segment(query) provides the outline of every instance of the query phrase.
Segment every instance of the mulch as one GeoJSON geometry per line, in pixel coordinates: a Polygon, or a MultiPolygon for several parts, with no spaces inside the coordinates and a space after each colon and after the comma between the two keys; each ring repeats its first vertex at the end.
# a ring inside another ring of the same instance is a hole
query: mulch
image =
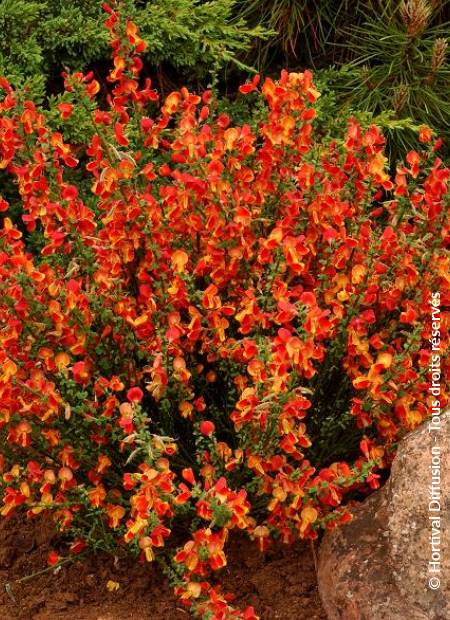
{"type": "MultiPolygon", "coordinates": [[[[48,552],[57,544],[51,524],[43,520],[25,521],[16,518],[11,520],[0,519],[0,619],[5,620],[189,620],[190,615],[175,598],[165,578],[155,565],[138,563],[129,558],[119,560],[103,554],[93,555],[62,567],[57,571],[38,572],[46,569],[48,552]],[[105,585],[110,580],[120,583],[120,589],[111,593],[105,585]],[[16,580],[35,575],[21,583],[16,580]]],[[[241,608],[252,604],[262,620],[327,620],[318,596],[315,567],[310,546],[300,542],[293,546],[276,545],[262,555],[253,542],[238,536],[230,541],[228,553],[229,563],[220,576],[225,590],[236,595],[235,604],[241,608]]]]}

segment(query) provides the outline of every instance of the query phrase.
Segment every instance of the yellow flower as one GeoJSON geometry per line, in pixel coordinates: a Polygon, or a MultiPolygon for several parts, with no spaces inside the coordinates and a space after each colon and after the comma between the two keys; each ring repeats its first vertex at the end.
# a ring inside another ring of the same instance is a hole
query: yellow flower
{"type": "Polygon", "coordinates": [[[115,592],[116,591],[120,588],[120,584],[117,582],[109,579],[106,585],[107,589],[111,592],[115,592]]]}

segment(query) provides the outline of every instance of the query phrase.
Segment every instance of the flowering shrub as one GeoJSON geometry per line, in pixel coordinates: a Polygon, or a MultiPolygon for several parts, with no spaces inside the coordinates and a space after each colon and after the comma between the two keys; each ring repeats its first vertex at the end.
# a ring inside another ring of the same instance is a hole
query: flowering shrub
{"type": "MultiPolygon", "coordinates": [[[[62,122],[83,124],[89,143],[72,147],[46,122],[49,116],[2,81],[3,96],[0,106],[0,168],[15,180],[22,221],[10,217],[8,200],[0,199],[4,219],[0,234],[0,404],[2,516],[8,517],[21,505],[30,517],[52,513],[60,528],[72,536],[71,552],[126,547],[144,560],[163,562],[181,599],[199,618],[257,618],[253,609],[234,610],[231,596],[222,592],[213,572],[226,564],[226,541],[231,529],[243,530],[264,549],[274,537],[288,543],[298,538],[316,539],[320,527],[332,528],[350,518],[347,502],[379,485],[380,471],[389,466],[398,438],[426,418],[432,329],[429,318],[431,293],[440,292],[442,351],[449,337],[449,171],[435,155],[429,129],[422,128],[423,153],[411,152],[393,177],[386,170],[382,136],[376,127],[361,128],[352,118],[341,140],[314,136],[315,102],[318,96],[310,73],[282,73],[278,81],[252,79],[240,92],[255,99],[254,123],[241,126],[217,109],[212,93],[173,92],[161,103],[149,80],[140,81],[142,42],[134,24],[106,5],[113,53],[112,90],[102,105],[98,102],[99,84],[91,75],[66,76],[66,91],[56,106],[62,122]],[[171,565],[165,558],[176,540],[171,565]]],[[[443,355],[441,373],[448,377],[448,356],[443,355]]],[[[61,559],[55,551],[48,560],[55,565],[61,559]]],[[[448,392],[444,384],[441,397],[445,405],[448,392]]]]}

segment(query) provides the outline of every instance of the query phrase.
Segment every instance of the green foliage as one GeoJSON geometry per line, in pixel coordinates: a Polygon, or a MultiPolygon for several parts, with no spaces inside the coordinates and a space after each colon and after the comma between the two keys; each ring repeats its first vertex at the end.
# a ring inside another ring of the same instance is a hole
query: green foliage
{"type": "MultiPolygon", "coordinates": [[[[417,141],[421,123],[416,121],[409,117],[399,118],[395,111],[389,108],[386,102],[386,109],[372,110],[368,106],[354,102],[351,97],[343,98],[341,89],[342,85],[343,75],[335,69],[328,69],[316,71],[316,82],[321,93],[317,108],[318,112],[318,123],[322,131],[332,135],[339,134],[343,124],[349,116],[353,116],[363,124],[374,123],[382,130],[386,140],[386,152],[393,165],[406,151],[417,147],[417,141]]],[[[427,125],[431,124],[429,118],[427,125]]]]}
{"type": "MultiPolygon", "coordinates": [[[[234,66],[234,73],[250,72],[255,67],[265,73],[276,74],[282,66],[299,67],[316,67],[323,92],[332,88],[337,95],[324,98],[331,112],[326,117],[331,130],[336,119],[353,113],[376,117],[388,136],[388,150],[393,160],[415,144],[416,128],[422,124],[429,124],[444,138],[450,136],[450,104],[447,96],[450,72],[447,50],[449,0],[408,0],[401,2],[374,0],[348,0],[315,2],[304,0],[122,0],[123,9],[137,25],[148,46],[144,57],[146,74],[156,79],[163,94],[171,91],[182,82],[199,89],[209,84],[216,85],[225,68],[234,66]]],[[[105,17],[100,0],[63,1],[0,0],[0,26],[3,36],[0,46],[0,73],[5,75],[17,86],[25,86],[35,99],[61,90],[61,70],[94,70],[98,78],[103,72],[109,53],[107,33],[102,26],[105,17]]],[[[82,119],[74,119],[73,139],[84,134],[82,119]]],[[[220,91],[227,92],[231,74],[219,83],[220,91]]]]}
{"type": "Polygon", "coordinates": [[[276,34],[267,41],[255,41],[256,53],[256,62],[261,67],[265,67],[281,55],[281,64],[290,64],[299,62],[314,66],[321,57],[326,54],[329,43],[336,35],[338,29],[347,17],[349,1],[345,0],[338,2],[331,0],[325,0],[321,2],[314,2],[310,0],[242,0],[239,4],[241,14],[252,23],[261,23],[276,34]]]}
{"type": "Polygon", "coordinates": [[[450,18],[448,0],[405,0],[401,2],[374,0],[349,0],[314,2],[310,0],[242,0],[239,4],[241,14],[252,24],[260,24],[277,31],[277,35],[266,41],[255,42],[254,55],[249,61],[265,72],[284,66],[305,68],[312,66],[320,71],[319,81],[327,82],[336,93],[335,110],[340,117],[356,111],[375,116],[385,130],[390,155],[394,159],[416,144],[416,128],[422,124],[429,125],[445,138],[450,137],[450,104],[448,98],[450,71],[447,49],[450,18]]]}
{"type": "MultiPolygon", "coordinates": [[[[448,87],[450,76],[450,66],[447,55],[447,38],[449,22],[433,24],[433,11],[432,4],[423,0],[414,0],[399,5],[397,10],[380,14],[369,14],[364,24],[348,29],[348,47],[353,57],[336,76],[335,87],[344,102],[348,102],[357,109],[369,111],[374,114],[380,114],[391,109],[397,119],[413,119],[416,124],[432,124],[440,134],[448,134],[450,129],[450,103],[448,99],[448,87]]],[[[435,4],[435,12],[440,3],[435,4]]]]}
{"type": "MultiPolygon", "coordinates": [[[[34,94],[44,92],[45,86],[52,91],[59,89],[61,71],[65,68],[72,70],[94,69],[109,61],[108,35],[103,26],[105,16],[99,0],[80,0],[76,2],[66,2],[62,0],[48,0],[44,2],[30,2],[26,0],[0,0],[0,28],[3,35],[0,45],[0,72],[17,85],[27,84],[34,94]]],[[[212,0],[206,3],[199,0],[157,0],[153,1],[127,0],[123,4],[127,13],[136,23],[142,36],[149,44],[144,60],[153,68],[158,67],[160,73],[162,63],[166,64],[166,71],[170,76],[171,68],[184,73],[183,81],[207,79],[230,62],[248,70],[239,60],[239,56],[249,49],[254,40],[267,35],[261,26],[247,28],[244,18],[234,18],[235,0],[212,0]]]]}
{"type": "Polygon", "coordinates": [[[239,55],[250,47],[253,41],[266,36],[266,30],[260,25],[248,29],[243,18],[233,19],[234,0],[212,0],[206,3],[199,0],[162,0],[146,4],[143,8],[136,10],[132,17],[139,27],[141,35],[149,44],[149,58],[153,65],[169,60],[174,67],[181,69],[190,68],[199,78],[212,70],[218,70],[229,62],[237,63],[241,68],[249,69],[239,61],[239,55]]]}
{"type": "Polygon", "coordinates": [[[108,52],[107,37],[100,26],[101,16],[100,3],[92,0],[82,0],[76,4],[53,0],[46,2],[29,2],[25,0],[1,0],[0,5],[0,25],[3,35],[0,47],[0,71],[15,84],[27,84],[33,92],[43,91],[47,81],[57,80],[64,65],[72,68],[85,66],[89,63],[98,60],[108,52]]]}
{"type": "Polygon", "coordinates": [[[40,14],[43,6],[36,2],[28,2],[21,0],[1,0],[0,5],[0,27],[2,34],[0,42],[0,67],[3,73],[29,65],[31,72],[35,72],[40,69],[42,61],[41,48],[39,44],[37,30],[34,26],[40,19],[40,14]]]}

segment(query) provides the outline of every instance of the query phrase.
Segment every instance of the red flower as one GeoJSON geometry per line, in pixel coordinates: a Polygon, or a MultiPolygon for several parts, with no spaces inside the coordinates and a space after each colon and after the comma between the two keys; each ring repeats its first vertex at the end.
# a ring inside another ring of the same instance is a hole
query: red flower
{"type": "Polygon", "coordinates": [[[257,90],[257,85],[259,84],[260,80],[260,75],[258,74],[253,77],[252,81],[243,85],[239,86],[239,91],[243,94],[247,94],[249,93],[257,90]]]}
{"type": "Polygon", "coordinates": [[[127,392],[127,399],[131,402],[135,402],[139,403],[142,401],[143,397],[143,391],[138,387],[131,387],[127,392]]]}
{"type": "Polygon", "coordinates": [[[56,551],[50,551],[47,558],[47,562],[49,566],[54,566],[62,559],[56,551]]]}
{"type": "Polygon", "coordinates": [[[87,546],[85,541],[78,539],[74,541],[70,547],[70,551],[74,554],[78,554],[82,552],[87,546]]]}
{"type": "Polygon", "coordinates": [[[57,106],[60,111],[61,115],[61,118],[64,120],[70,117],[72,113],[74,108],[73,104],[71,104],[66,102],[62,102],[57,106]]]}
{"type": "Polygon", "coordinates": [[[182,470],[182,477],[188,482],[193,485],[195,484],[195,479],[194,474],[192,468],[186,468],[182,470]]]}
{"type": "Polygon", "coordinates": [[[215,424],[211,421],[205,420],[200,423],[200,431],[203,435],[210,436],[214,433],[215,429],[215,424]]]}
{"type": "Polygon", "coordinates": [[[84,361],[77,361],[72,367],[72,371],[74,380],[78,383],[84,385],[88,382],[90,374],[89,375],[88,364],[84,361]]]}

